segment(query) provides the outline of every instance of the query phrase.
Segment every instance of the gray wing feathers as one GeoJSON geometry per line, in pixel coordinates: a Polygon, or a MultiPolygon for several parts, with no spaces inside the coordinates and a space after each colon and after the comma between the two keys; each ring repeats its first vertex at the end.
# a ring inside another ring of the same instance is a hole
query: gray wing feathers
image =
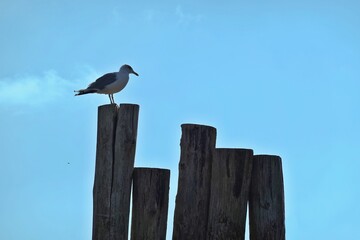
{"type": "Polygon", "coordinates": [[[108,73],[99,78],[94,82],[88,85],[87,89],[96,89],[101,90],[105,88],[105,86],[106,86],[116,81],[116,73],[108,73]]]}

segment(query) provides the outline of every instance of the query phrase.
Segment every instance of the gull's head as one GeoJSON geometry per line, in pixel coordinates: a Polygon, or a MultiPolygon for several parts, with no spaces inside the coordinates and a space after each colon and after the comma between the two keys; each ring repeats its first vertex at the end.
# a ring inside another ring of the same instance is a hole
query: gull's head
{"type": "Polygon", "coordinates": [[[139,76],[138,73],[136,73],[130,65],[124,64],[126,65],[121,66],[120,70],[118,71],[123,72],[130,74],[133,74],[137,76],[139,76]]]}

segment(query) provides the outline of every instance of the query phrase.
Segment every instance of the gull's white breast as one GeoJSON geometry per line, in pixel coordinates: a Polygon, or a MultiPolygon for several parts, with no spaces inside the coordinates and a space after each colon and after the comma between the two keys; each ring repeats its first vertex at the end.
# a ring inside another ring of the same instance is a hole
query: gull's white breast
{"type": "Polygon", "coordinates": [[[127,84],[129,80],[129,74],[125,73],[118,72],[117,74],[116,72],[116,81],[106,86],[103,90],[99,91],[99,93],[107,94],[111,94],[116,93],[122,90],[127,84]]]}

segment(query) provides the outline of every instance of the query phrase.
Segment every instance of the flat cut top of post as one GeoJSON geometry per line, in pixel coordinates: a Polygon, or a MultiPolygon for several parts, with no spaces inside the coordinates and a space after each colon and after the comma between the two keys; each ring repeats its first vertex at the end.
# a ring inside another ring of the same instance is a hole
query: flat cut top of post
{"type": "Polygon", "coordinates": [[[253,149],[241,148],[216,148],[217,151],[249,151],[253,152],[253,149]]]}
{"type": "Polygon", "coordinates": [[[118,105],[114,103],[112,104],[108,104],[100,105],[99,108],[107,107],[108,106],[115,106],[113,105],[121,107],[122,106],[132,106],[139,107],[139,105],[137,104],[126,103],[122,103],[119,105],[118,105]]]}
{"type": "Polygon", "coordinates": [[[138,104],[126,103],[122,103],[118,106],[122,107],[120,106],[134,106],[139,107],[139,105],[138,104]]]}
{"type": "Polygon", "coordinates": [[[141,171],[146,170],[162,171],[170,171],[170,169],[157,168],[143,167],[135,167],[135,170],[143,170],[141,171]]]}
{"type": "Polygon", "coordinates": [[[182,129],[183,128],[187,128],[200,127],[211,128],[215,130],[216,130],[216,128],[208,125],[195,124],[189,123],[183,123],[185,124],[181,124],[182,129]]]}
{"type": "MultiPolygon", "coordinates": [[[[106,109],[109,109],[110,111],[114,109],[117,109],[117,105],[115,104],[104,104],[106,105],[102,105],[98,107],[98,109],[99,113],[101,112],[99,111],[106,111],[106,109]]],[[[99,117],[103,115],[99,114],[98,115],[99,117]]]]}
{"type": "Polygon", "coordinates": [[[254,158],[256,155],[256,157],[260,158],[269,159],[277,159],[281,158],[281,157],[277,155],[265,154],[258,154],[254,155],[254,158]]]}

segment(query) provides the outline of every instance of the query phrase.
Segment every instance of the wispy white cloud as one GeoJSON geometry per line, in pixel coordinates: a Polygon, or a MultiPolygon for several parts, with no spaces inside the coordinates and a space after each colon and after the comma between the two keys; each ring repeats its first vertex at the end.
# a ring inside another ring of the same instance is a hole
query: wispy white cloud
{"type": "Polygon", "coordinates": [[[204,15],[200,14],[189,13],[183,9],[182,5],[178,4],[175,8],[175,12],[171,14],[167,12],[165,12],[158,8],[156,9],[152,8],[146,9],[142,11],[142,16],[145,21],[150,23],[151,22],[157,23],[164,21],[174,20],[177,24],[181,25],[185,25],[185,26],[189,24],[201,22],[204,18],[204,15]]]}
{"type": "Polygon", "coordinates": [[[39,76],[20,76],[0,79],[0,105],[37,105],[50,103],[58,100],[67,95],[69,96],[73,94],[73,90],[78,87],[80,81],[72,81],[64,78],[60,76],[55,70],[50,70],[45,72],[39,76]]]}
{"type": "Polygon", "coordinates": [[[187,25],[188,24],[196,22],[196,23],[202,21],[204,17],[202,14],[194,14],[188,13],[184,11],[181,5],[177,5],[175,10],[175,14],[178,19],[178,23],[181,24],[187,25]]]}

